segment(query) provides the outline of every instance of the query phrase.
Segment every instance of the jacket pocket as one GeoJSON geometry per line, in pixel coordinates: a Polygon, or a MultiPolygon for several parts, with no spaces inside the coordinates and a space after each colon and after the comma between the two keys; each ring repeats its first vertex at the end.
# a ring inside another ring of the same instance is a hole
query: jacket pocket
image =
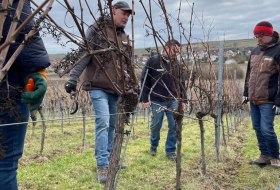
{"type": "Polygon", "coordinates": [[[277,67],[273,58],[271,57],[264,56],[261,61],[260,66],[260,73],[268,73],[272,74],[278,72],[277,67]]]}

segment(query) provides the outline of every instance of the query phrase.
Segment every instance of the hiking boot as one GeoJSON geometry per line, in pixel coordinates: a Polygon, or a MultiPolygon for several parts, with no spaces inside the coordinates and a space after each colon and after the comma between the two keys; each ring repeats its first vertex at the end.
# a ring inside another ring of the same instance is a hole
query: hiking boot
{"type": "Polygon", "coordinates": [[[107,178],[108,168],[98,168],[97,171],[97,179],[99,183],[106,183],[107,178]]]}
{"type": "Polygon", "coordinates": [[[250,161],[250,162],[248,163],[253,165],[254,163],[254,165],[263,166],[271,164],[270,159],[271,161],[271,158],[266,156],[261,155],[260,157],[255,160],[250,161]]]}
{"type": "Polygon", "coordinates": [[[156,156],[157,153],[157,149],[155,147],[151,147],[150,150],[150,155],[152,156],[156,156]]]}
{"type": "Polygon", "coordinates": [[[280,169],[280,159],[271,159],[270,162],[271,162],[271,166],[274,168],[280,169]]]}
{"type": "Polygon", "coordinates": [[[176,161],[176,157],[177,158],[175,153],[167,153],[166,156],[167,159],[172,161],[176,161]]]}

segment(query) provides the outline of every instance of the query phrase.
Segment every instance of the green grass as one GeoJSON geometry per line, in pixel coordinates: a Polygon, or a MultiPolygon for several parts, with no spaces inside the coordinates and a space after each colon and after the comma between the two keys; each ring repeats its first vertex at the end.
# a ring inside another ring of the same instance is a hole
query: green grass
{"type": "MultiPolygon", "coordinates": [[[[258,156],[258,152],[257,143],[251,125],[241,125],[236,127],[236,129],[230,128],[231,133],[226,148],[223,144],[221,148],[221,162],[217,163],[214,144],[214,124],[212,122],[205,122],[205,138],[207,171],[206,175],[201,175],[200,164],[201,157],[200,142],[200,134],[198,125],[196,121],[185,119],[183,130],[182,155],[182,189],[191,190],[209,189],[268,190],[276,189],[279,184],[279,171],[269,167],[261,168],[247,164],[248,160],[258,156]]],[[[20,185],[20,189],[41,190],[51,190],[55,189],[64,190],[75,190],[104,189],[104,186],[96,182],[96,162],[94,158],[94,145],[93,122],[91,119],[87,125],[85,150],[82,147],[82,128],[81,123],[75,122],[65,122],[63,134],[59,123],[47,123],[47,132],[43,158],[38,156],[40,149],[40,135],[41,137],[40,124],[36,129],[35,134],[31,137],[31,126],[29,129],[26,140],[25,151],[18,172],[18,180],[20,185]]],[[[125,164],[129,167],[120,171],[120,177],[118,183],[118,189],[125,190],[136,190],[175,189],[176,181],[176,170],[175,163],[165,159],[164,147],[167,130],[166,121],[163,128],[157,156],[152,158],[149,154],[149,132],[148,123],[138,118],[135,128],[133,136],[129,143],[125,158],[125,164]]],[[[279,137],[280,135],[280,128],[276,127],[279,137]]],[[[275,126],[280,126],[278,121],[275,126]]]]}

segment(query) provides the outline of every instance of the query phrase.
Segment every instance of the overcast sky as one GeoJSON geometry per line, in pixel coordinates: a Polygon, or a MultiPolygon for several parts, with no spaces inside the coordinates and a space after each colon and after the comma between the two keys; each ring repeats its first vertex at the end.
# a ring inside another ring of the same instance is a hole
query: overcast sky
{"type": "MultiPolygon", "coordinates": [[[[194,13],[192,35],[192,42],[205,40],[205,36],[211,28],[210,36],[210,40],[221,40],[244,39],[253,38],[252,32],[255,25],[262,20],[266,20],[272,23],[275,31],[280,31],[280,4],[278,0],[232,0],[232,3],[228,0],[197,0],[193,1],[187,0],[166,0],[164,1],[166,9],[170,16],[170,20],[175,37],[179,40],[180,32],[177,21],[179,10],[180,1],[181,3],[180,20],[183,26],[186,30],[185,35],[188,36],[190,19],[191,19],[191,7],[194,2],[194,13]]],[[[146,37],[146,30],[150,30],[146,25],[151,26],[147,19],[143,6],[138,0],[134,0],[135,9],[134,26],[135,48],[145,48],[155,46],[153,38],[150,36],[146,37]]],[[[67,15],[63,0],[56,0],[50,13],[53,19],[69,32],[79,35],[77,28],[75,27],[72,19],[69,13],[67,15]]],[[[152,15],[155,28],[166,41],[167,36],[165,30],[166,26],[162,17],[162,12],[157,3],[157,0],[151,0],[152,8],[152,15]]],[[[46,47],[49,53],[66,53],[71,48],[75,48],[76,46],[70,43],[63,47],[59,46],[54,39],[49,36],[43,38],[46,47]]],[[[83,4],[83,16],[86,24],[90,25],[93,21],[86,6],[84,5],[85,0],[80,0],[83,4]]],[[[98,17],[97,4],[98,0],[87,0],[90,5],[94,15],[98,17]]],[[[80,18],[80,8],[78,0],[68,0],[75,10],[75,12],[80,18]]],[[[132,37],[131,28],[132,24],[129,22],[125,30],[132,37]]],[[[148,0],[142,0],[144,3],[144,7],[149,11],[148,0]]],[[[39,5],[44,0],[36,0],[39,5]]],[[[124,0],[131,5],[132,0],[124,0]]],[[[187,42],[183,36],[182,43],[187,42]]],[[[114,0],[113,3],[118,1],[114,0]]]]}

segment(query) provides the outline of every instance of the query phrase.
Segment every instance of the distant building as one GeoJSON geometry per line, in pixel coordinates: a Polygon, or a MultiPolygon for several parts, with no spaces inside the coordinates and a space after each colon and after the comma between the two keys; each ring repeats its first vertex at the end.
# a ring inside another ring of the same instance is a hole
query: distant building
{"type": "Polygon", "coordinates": [[[237,61],[234,59],[229,59],[225,61],[225,64],[237,64],[237,61]]]}

